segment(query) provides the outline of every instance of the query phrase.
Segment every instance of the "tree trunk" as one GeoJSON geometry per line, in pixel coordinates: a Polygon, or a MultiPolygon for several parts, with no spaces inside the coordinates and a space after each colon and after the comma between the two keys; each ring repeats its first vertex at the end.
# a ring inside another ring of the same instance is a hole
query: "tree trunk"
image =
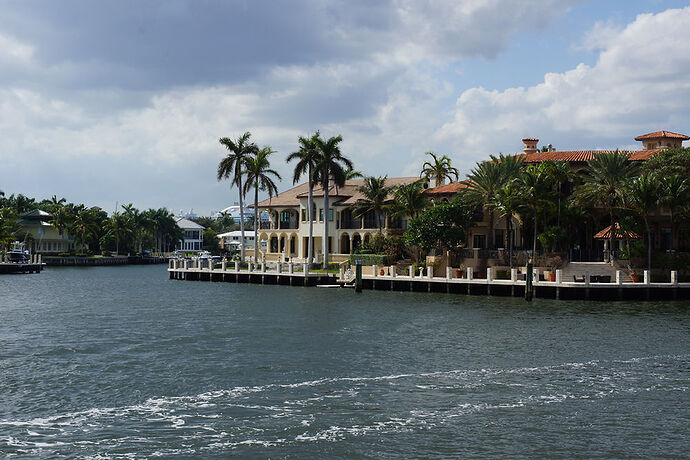
{"type": "Polygon", "coordinates": [[[256,265],[258,262],[258,244],[257,246],[258,238],[258,189],[259,185],[257,180],[254,186],[255,190],[254,216],[254,258],[254,264],[256,265]]]}
{"type": "MultiPolygon", "coordinates": [[[[240,249],[241,251],[241,261],[245,263],[245,251],[244,216],[243,200],[242,183],[241,174],[238,178],[239,204],[240,208],[240,221],[241,243],[240,249]]],[[[254,246],[254,250],[256,253],[258,243],[255,239],[254,246]]]]}
{"type": "Polygon", "coordinates": [[[614,215],[612,211],[610,213],[610,222],[611,228],[610,226],[609,248],[609,262],[613,263],[614,259],[613,252],[613,245],[615,233],[614,223],[614,215]]]}
{"type": "Polygon", "coordinates": [[[328,190],[329,182],[327,172],[323,174],[324,188],[324,230],[323,251],[324,255],[323,260],[323,266],[322,268],[326,269],[328,262],[328,204],[329,206],[328,197],[328,190]]]}
{"type": "Polygon", "coordinates": [[[509,261],[509,266],[512,271],[512,253],[513,247],[512,224],[512,214],[508,214],[506,221],[506,225],[508,233],[509,261]]]}
{"type": "Polygon", "coordinates": [[[488,240],[488,249],[495,249],[495,235],[494,228],[495,224],[494,219],[495,221],[494,211],[490,209],[489,213],[488,240]]]}
{"type": "Polygon", "coordinates": [[[672,254],[674,250],[674,213],[672,208],[671,207],[670,214],[671,221],[670,226],[670,250],[672,254]]]}
{"type": "Polygon", "coordinates": [[[536,258],[537,238],[537,213],[535,208],[534,224],[533,241],[533,260],[537,259],[536,258]]]}
{"type": "Polygon", "coordinates": [[[311,164],[309,167],[308,200],[308,207],[309,231],[307,255],[307,262],[310,268],[313,263],[313,228],[314,214],[313,210],[314,206],[313,199],[313,182],[311,164]]]}

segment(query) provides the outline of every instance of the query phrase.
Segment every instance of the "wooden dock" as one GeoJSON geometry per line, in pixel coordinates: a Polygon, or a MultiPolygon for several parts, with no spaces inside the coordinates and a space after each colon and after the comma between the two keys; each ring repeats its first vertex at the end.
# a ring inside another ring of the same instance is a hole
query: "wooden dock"
{"type": "MultiPolygon", "coordinates": [[[[433,276],[432,270],[427,269],[426,273],[417,274],[410,270],[407,275],[378,275],[375,266],[372,275],[362,275],[362,288],[370,290],[404,291],[516,297],[524,297],[526,281],[518,279],[517,269],[512,270],[510,279],[497,279],[493,277],[492,268],[487,269],[486,277],[475,278],[471,269],[458,278],[458,270],[448,268],[444,277],[433,276]]],[[[558,272],[555,281],[533,281],[533,294],[535,298],[597,300],[690,300],[690,283],[679,283],[676,272],[671,272],[670,281],[665,283],[652,283],[646,272],[642,283],[624,282],[622,275],[619,271],[613,282],[592,282],[587,273],[583,282],[562,281],[558,272]]],[[[340,276],[307,272],[306,265],[298,266],[289,263],[287,269],[280,265],[269,271],[265,265],[250,266],[246,269],[240,269],[238,263],[231,265],[223,263],[218,267],[210,266],[208,262],[191,260],[171,260],[168,269],[171,278],[198,281],[220,281],[242,283],[275,284],[306,286],[352,283],[353,279],[341,270],[340,276]]]]}
{"type": "Polygon", "coordinates": [[[39,273],[42,269],[44,264],[40,263],[0,263],[0,274],[18,274],[39,273]]]}

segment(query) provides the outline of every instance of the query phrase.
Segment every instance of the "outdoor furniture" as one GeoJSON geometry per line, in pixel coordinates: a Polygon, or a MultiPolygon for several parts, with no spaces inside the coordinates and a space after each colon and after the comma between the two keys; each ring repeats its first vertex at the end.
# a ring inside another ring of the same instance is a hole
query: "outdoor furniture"
{"type": "Polygon", "coordinates": [[[585,282],[585,276],[578,277],[578,276],[573,275],[573,278],[574,282],[585,282]]]}

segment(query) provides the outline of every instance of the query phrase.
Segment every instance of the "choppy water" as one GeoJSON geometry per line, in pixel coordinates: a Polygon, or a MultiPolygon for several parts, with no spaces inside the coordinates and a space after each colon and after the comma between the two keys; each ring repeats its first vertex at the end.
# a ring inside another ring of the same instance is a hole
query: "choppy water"
{"type": "Polygon", "coordinates": [[[690,423],[690,302],[588,303],[539,300],[527,305],[523,300],[465,296],[345,290],[169,281],[162,266],[49,269],[40,274],[0,277],[0,455],[23,457],[75,457],[108,458],[170,456],[206,458],[325,457],[507,457],[560,458],[689,457],[687,429],[690,423]]]}

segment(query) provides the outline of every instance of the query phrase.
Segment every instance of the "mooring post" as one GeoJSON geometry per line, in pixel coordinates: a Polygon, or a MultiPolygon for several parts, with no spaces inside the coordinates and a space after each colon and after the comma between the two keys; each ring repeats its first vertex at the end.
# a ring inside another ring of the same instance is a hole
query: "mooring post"
{"type": "Polygon", "coordinates": [[[340,280],[344,280],[344,278],[345,270],[343,265],[340,265],[339,270],[339,278],[340,280]]]}
{"type": "Polygon", "coordinates": [[[253,264],[250,260],[248,263],[248,271],[251,273],[253,270],[253,264]]]}
{"type": "Polygon", "coordinates": [[[486,272],[486,278],[488,283],[492,283],[491,282],[493,279],[493,271],[492,267],[487,267],[486,272]]]}
{"type": "Polygon", "coordinates": [[[262,260],[261,265],[261,272],[264,273],[266,272],[266,265],[265,261],[262,260]]]}
{"type": "Polygon", "coordinates": [[[518,269],[516,268],[512,268],[511,271],[511,282],[516,283],[517,281],[518,269]]]}
{"type": "Polygon", "coordinates": [[[355,262],[355,266],[356,270],[355,271],[356,275],[355,282],[355,290],[358,294],[362,292],[362,261],[360,260],[356,260],[355,262]]]}
{"type": "Polygon", "coordinates": [[[236,260],[234,263],[235,272],[239,272],[239,268],[240,268],[239,266],[240,262],[236,260]]]}
{"type": "Polygon", "coordinates": [[[591,279],[590,273],[589,271],[585,271],[585,286],[589,287],[591,279]]]}
{"type": "Polygon", "coordinates": [[[467,267],[466,272],[466,277],[468,281],[473,279],[473,268],[471,267],[467,267]]]}
{"type": "Polygon", "coordinates": [[[397,274],[396,271],[396,267],[395,265],[391,265],[390,268],[390,273],[391,277],[395,278],[397,274]]]}
{"type": "Polygon", "coordinates": [[[532,301],[533,297],[533,264],[531,261],[526,264],[526,273],[525,296],[525,301],[532,301]]]}
{"type": "Polygon", "coordinates": [[[282,264],[281,262],[277,262],[276,269],[276,273],[281,274],[282,272],[282,264]]]}
{"type": "Polygon", "coordinates": [[[377,267],[376,265],[372,265],[372,267],[373,277],[377,277],[378,275],[377,271],[377,267]]]}
{"type": "Polygon", "coordinates": [[[650,275],[649,270],[644,270],[644,277],[643,281],[645,285],[651,284],[650,283],[650,275]]]}
{"type": "Polygon", "coordinates": [[[670,273],[671,280],[670,278],[671,285],[672,284],[676,286],[678,285],[678,274],[676,270],[672,270],[670,273]]]}
{"type": "Polygon", "coordinates": [[[414,278],[414,268],[411,264],[408,268],[408,275],[410,279],[414,278]]]}
{"type": "Polygon", "coordinates": [[[303,273],[305,276],[308,275],[309,271],[309,264],[307,263],[303,263],[303,273]]]}
{"type": "Polygon", "coordinates": [[[433,277],[433,266],[427,266],[427,277],[428,279],[432,279],[433,277]]]}
{"type": "Polygon", "coordinates": [[[225,272],[227,268],[227,264],[226,260],[223,260],[221,264],[221,269],[224,273],[225,272]]]}
{"type": "Polygon", "coordinates": [[[556,281],[555,279],[556,284],[560,286],[562,283],[562,271],[561,269],[557,269],[556,272],[556,281]]]}
{"type": "Polygon", "coordinates": [[[292,262],[290,262],[288,266],[289,274],[294,274],[294,263],[292,262]]]}
{"type": "Polygon", "coordinates": [[[622,285],[622,274],[621,270],[616,270],[615,277],[615,281],[618,286],[622,285]]]}
{"type": "Polygon", "coordinates": [[[450,266],[447,266],[446,269],[446,279],[449,280],[451,279],[451,270],[452,270],[450,266]]]}

